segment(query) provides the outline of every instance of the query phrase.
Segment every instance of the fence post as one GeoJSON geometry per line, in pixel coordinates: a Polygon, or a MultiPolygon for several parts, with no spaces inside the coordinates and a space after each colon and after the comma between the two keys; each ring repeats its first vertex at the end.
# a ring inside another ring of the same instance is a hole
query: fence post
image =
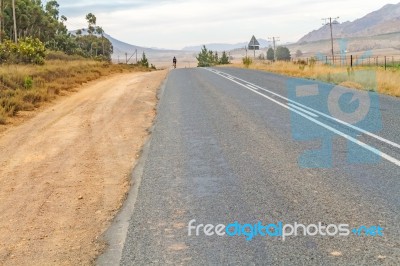
{"type": "Polygon", "coordinates": [[[352,69],[353,67],[353,55],[351,55],[350,58],[350,63],[352,69]]]}
{"type": "Polygon", "coordinates": [[[387,59],[385,55],[384,59],[385,63],[385,71],[386,69],[387,65],[386,67],[387,59]]]}

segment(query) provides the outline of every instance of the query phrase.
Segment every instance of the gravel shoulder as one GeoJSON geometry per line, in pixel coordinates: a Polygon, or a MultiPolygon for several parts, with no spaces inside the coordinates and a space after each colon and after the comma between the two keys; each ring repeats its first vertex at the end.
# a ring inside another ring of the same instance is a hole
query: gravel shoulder
{"type": "Polygon", "coordinates": [[[93,263],[94,259],[106,246],[100,236],[106,230],[122,203],[129,188],[129,176],[143,145],[148,137],[148,130],[151,126],[156,113],[157,91],[167,74],[167,70],[148,73],[119,74],[90,83],[71,96],[62,99],[27,121],[2,133],[0,139],[0,265],[79,265],[93,263]]]}

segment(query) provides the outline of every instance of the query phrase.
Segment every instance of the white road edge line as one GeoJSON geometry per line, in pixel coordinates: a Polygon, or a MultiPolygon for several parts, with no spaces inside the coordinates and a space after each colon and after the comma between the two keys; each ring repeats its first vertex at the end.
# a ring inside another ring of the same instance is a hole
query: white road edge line
{"type": "MultiPolygon", "coordinates": [[[[241,83],[234,80],[230,80],[235,83],[263,97],[270,100],[275,103],[291,111],[296,113],[301,116],[334,133],[352,142],[373,153],[377,155],[398,166],[400,166],[400,161],[393,157],[389,155],[384,153],[377,149],[369,145],[350,136],[315,119],[311,117],[306,114],[301,112],[282,103],[245,85],[241,83]]],[[[286,99],[286,98],[275,93],[271,92],[271,93],[280,97],[286,99]]],[[[239,78],[235,77],[237,79],[248,83],[250,83],[239,78]]],[[[259,89],[266,90],[256,85],[255,86],[261,88],[259,89]]],[[[225,78],[223,75],[217,74],[218,75],[225,78]]],[[[210,71],[207,67],[206,70],[210,71]]],[[[291,102],[295,102],[288,99],[291,102]]],[[[211,71],[212,72],[216,73],[217,72],[211,71]]],[[[306,108],[309,109],[314,109],[310,108],[306,108]]],[[[342,121],[343,123],[347,123],[342,121]]]]}
{"type": "Polygon", "coordinates": [[[350,124],[346,122],[333,117],[314,109],[297,102],[287,98],[281,95],[259,86],[251,83],[242,79],[235,77],[237,79],[244,82],[248,83],[257,88],[267,92],[287,101],[295,104],[303,108],[313,112],[317,114],[332,120],[348,127],[352,128],[352,129],[381,141],[392,146],[400,149],[400,144],[398,144],[392,141],[386,139],[370,132],[350,124]]]}

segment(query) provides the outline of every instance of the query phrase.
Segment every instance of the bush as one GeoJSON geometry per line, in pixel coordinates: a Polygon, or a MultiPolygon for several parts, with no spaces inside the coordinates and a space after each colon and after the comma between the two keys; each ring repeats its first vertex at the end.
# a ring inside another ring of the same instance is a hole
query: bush
{"type": "Polygon", "coordinates": [[[196,58],[198,61],[198,67],[208,67],[212,66],[216,64],[215,59],[215,57],[213,51],[209,50],[207,50],[206,46],[203,45],[201,52],[200,52],[196,58]]]}
{"type": "Polygon", "coordinates": [[[248,68],[253,62],[251,58],[248,56],[247,56],[243,58],[242,61],[244,65],[248,68]]]}
{"type": "Polygon", "coordinates": [[[0,63],[20,63],[37,64],[41,65],[44,64],[45,56],[45,52],[46,50],[44,45],[39,39],[29,38],[23,38],[25,39],[20,39],[18,44],[13,43],[10,41],[6,41],[0,44],[0,63]]]}
{"type": "Polygon", "coordinates": [[[37,64],[41,65],[44,64],[45,56],[46,49],[43,43],[38,39],[29,38],[25,38],[20,40],[17,46],[18,48],[18,54],[19,58],[22,63],[28,63],[37,64]]]}
{"type": "Polygon", "coordinates": [[[12,63],[16,61],[16,58],[18,54],[18,49],[16,44],[8,40],[7,40],[0,44],[0,63],[12,63]]]}
{"type": "Polygon", "coordinates": [[[228,64],[230,64],[230,60],[225,51],[223,51],[222,55],[219,61],[219,64],[223,65],[228,64]]]}
{"type": "Polygon", "coordinates": [[[274,49],[273,49],[270,47],[267,51],[267,60],[274,61],[275,53],[274,49]]]}
{"type": "Polygon", "coordinates": [[[42,95],[39,91],[29,91],[31,92],[27,92],[23,97],[23,101],[27,103],[30,103],[34,105],[45,100],[46,97],[42,95]]]}
{"type": "Polygon", "coordinates": [[[28,76],[26,78],[25,76],[24,83],[24,88],[27,89],[31,89],[33,85],[33,81],[32,77],[28,76]]]}
{"type": "Polygon", "coordinates": [[[144,67],[147,68],[149,67],[149,63],[147,58],[144,52],[143,52],[141,60],[138,62],[139,65],[144,67]]]}
{"type": "Polygon", "coordinates": [[[5,98],[0,100],[0,108],[3,108],[6,114],[8,114],[8,116],[12,116],[16,115],[19,111],[23,110],[23,104],[16,98],[5,98]]]}
{"type": "Polygon", "coordinates": [[[276,59],[280,61],[290,61],[291,59],[291,55],[289,49],[286,47],[279,46],[276,50],[276,59]]]}

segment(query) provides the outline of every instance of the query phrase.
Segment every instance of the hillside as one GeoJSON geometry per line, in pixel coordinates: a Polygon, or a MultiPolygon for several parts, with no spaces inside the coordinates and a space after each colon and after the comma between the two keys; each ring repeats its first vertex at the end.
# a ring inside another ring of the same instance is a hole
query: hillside
{"type": "MultiPolygon", "coordinates": [[[[376,11],[370,13],[363,17],[352,22],[346,22],[333,25],[333,32],[334,38],[366,37],[391,33],[400,32],[400,3],[396,4],[389,4],[376,11]]],[[[329,39],[330,37],[330,32],[329,25],[324,25],[324,26],[307,34],[298,41],[300,43],[312,42],[329,39]]]]}
{"type": "MultiPolygon", "coordinates": [[[[150,48],[129,44],[119,40],[104,32],[104,36],[111,42],[113,46],[113,50],[112,59],[115,62],[125,63],[128,57],[129,63],[134,63],[136,60],[136,56],[135,52],[137,51],[137,56],[140,60],[143,52],[145,53],[150,62],[158,67],[164,67],[170,65],[174,56],[176,56],[181,63],[185,63],[185,65],[190,66],[190,63],[194,62],[195,59],[192,52],[187,51],[171,50],[164,49],[150,48]]],[[[82,28],[82,35],[86,35],[87,31],[82,28]]],[[[71,31],[70,34],[76,34],[76,31],[71,31]]]]}

